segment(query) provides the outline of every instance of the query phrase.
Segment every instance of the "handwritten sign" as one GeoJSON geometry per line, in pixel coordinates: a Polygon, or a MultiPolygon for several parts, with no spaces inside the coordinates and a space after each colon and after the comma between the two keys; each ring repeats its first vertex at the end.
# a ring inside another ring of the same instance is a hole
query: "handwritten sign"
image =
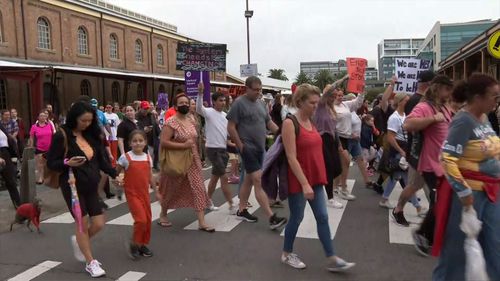
{"type": "Polygon", "coordinates": [[[406,93],[411,94],[415,93],[417,89],[417,85],[420,74],[424,71],[429,70],[432,64],[432,60],[413,59],[395,58],[396,62],[396,70],[397,82],[395,83],[395,87],[394,92],[399,93],[406,93]]]}
{"type": "Polygon", "coordinates": [[[363,93],[365,86],[365,71],[367,64],[367,60],[363,58],[347,58],[347,69],[349,76],[347,87],[347,92],[354,93],[363,93]]]}
{"type": "Polygon", "coordinates": [[[201,81],[204,85],[204,92],[203,99],[206,106],[211,106],[210,83],[210,73],[206,71],[185,71],[185,82],[186,94],[189,98],[197,100],[198,92],[198,86],[201,81]]]}
{"type": "Polygon", "coordinates": [[[186,71],[190,70],[201,71],[213,71],[226,72],[226,44],[191,43],[179,42],[177,48],[177,54],[176,69],[186,71]]]}

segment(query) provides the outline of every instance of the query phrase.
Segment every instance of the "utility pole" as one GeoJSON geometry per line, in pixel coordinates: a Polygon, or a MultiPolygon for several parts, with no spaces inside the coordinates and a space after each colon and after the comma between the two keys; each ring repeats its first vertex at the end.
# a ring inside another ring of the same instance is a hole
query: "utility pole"
{"type": "Polygon", "coordinates": [[[253,15],[253,11],[251,10],[249,10],[249,5],[248,0],[246,0],[246,6],[245,15],[247,27],[247,52],[248,64],[250,64],[250,43],[249,26],[249,21],[250,19],[253,15]]]}

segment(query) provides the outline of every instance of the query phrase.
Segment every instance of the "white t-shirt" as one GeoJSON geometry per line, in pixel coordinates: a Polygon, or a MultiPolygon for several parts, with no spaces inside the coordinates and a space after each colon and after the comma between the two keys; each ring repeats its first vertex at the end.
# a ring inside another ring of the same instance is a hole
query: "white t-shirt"
{"type": "Polygon", "coordinates": [[[406,116],[404,112],[402,116],[396,111],[389,117],[388,122],[388,130],[392,131],[392,132],[396,133],[396,139],[402,141],[407,141],[407,135],[406,131],[403,130],[403,126],[406,116]]]}
{"type": "Polygon", "coordinates": [[[199,95],[196,109],[197,113],[205,118],[205,130],[206,142],[205,146],[208,148],[226,148],[227,146],[228,133],[227,128],[228,121],[226,118],[226,113],[222,111],[220,112],[212,108],[208,108],[203,106],[203,102],[199,95]]]}
{"type": "Polygon", "coordinates": [[[336,112],[337,118],[337,124],[336,129],[339,136],[341,137],[350,139],[352,136],[352,119],[351,112],[354,112],[362,106],[364,99],[364,94],[359,94],[355,100],[342,102],[340,105],[333,105],[336,112]]]}
{"type": "Polygon", "coordinates": [[[104,114],[107,120],[107,122],[111,129],[111,137],[109,134],[107,131],[106,129],[105,132],[107,139],[113,141],[117,141],[117,128],[121,121],[116,113],[109,113],[105,112],[104,114]]]}
{"type": "Polygon", "coordinates": [[[9,147],[8,140],[8,138],[3,131],[0,130],[0,148],[7,147],[9,147]]]}
{"type": "Polygon", "coordinates": [[[352,131],[352,135],[356,135],[356,136],[360,137],[362,125],[362,122],[360,118],[355,111],[351,112],[351,119],[352,131]]]}
{"type": "Polygon", "coordinates": [[[297,108],[285,105],[282,108],[281,113],[281,117],[283,121],[285,120],[288,114],[289,114],[293,115],[297,113],[298,109],[297,108]]]}
{"type": "MultiPolygon", "coordinates": [[[[143,153],[140,155],[138,155],[136,154],[132,151],[127,152],[132,161],[148,161],[148,155],[147,153],[143,153]]],[[[119,164],[118,165],[122,166],[125,170],[127,170],[129,165],[129,162],[126,156],[127,155],[121,155],[117,162],[119,164]]],[[[150,165],[151,168],[153,164],[152,162],[152,159],[153,158],[149,157],[150,165]]]]}

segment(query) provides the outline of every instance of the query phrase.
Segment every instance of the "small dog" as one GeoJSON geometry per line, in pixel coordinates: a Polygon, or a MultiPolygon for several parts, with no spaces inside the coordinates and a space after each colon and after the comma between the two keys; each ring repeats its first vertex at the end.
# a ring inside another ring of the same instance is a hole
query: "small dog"
{"type": "Polygon", "coordinates": [[[23,224],[26,220],[26,226],[32,233],[33,231],[30,226],[31,222],[37,229],[38,233],[41,233],[40,228],[41,201],[37,198],[34,202],[30,203],[25,203],[21,205],[17,208],[15,217],[14,221],[10,224],[10,230],[11,232],[14,224],[23,224]]]}

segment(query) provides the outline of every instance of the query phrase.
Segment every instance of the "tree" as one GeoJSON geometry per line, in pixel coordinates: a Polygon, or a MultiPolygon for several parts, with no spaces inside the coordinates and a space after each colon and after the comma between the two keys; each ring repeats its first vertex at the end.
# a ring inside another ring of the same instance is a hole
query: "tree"
{"type": "Polygon", "coordinates": [[[286,81],[288,81],[289,80],[285,74],[285,70],[281,69],[270,69],[267,77],[270,78],[286,81]]]}
{"type": "Polygon", "coordinates": [[[311,78],[303,71],[300,71],[297,75],[295,79],[295,84],[297,85],[306,84],[304,83],[313,84],[313,82],[311,78]]]}
{"type": "Polygon", "coordinates": [[[367,90],[367,94],[365,95],[365,99],[369,101],[371,103],[379,94],[384,93],[385,89],[386,88],[380,87],[376,88],[371,88],[367,90]]]}
{"type": "Polygon", "coordinates": [[[325,69],[322,69],[317,72],[314,77],[314,84],[322,90],[324,89],[327,84],[330,84],[334,82],[334,79],[330,71],[325,69]]]}

